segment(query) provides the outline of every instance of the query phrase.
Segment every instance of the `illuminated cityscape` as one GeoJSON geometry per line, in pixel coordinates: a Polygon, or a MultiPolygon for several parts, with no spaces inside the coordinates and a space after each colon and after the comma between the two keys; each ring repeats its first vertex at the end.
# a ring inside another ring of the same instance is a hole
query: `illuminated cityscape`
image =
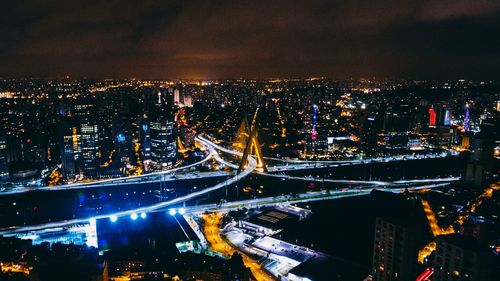
{"type": "Polygon", "coordinates": [[[55,1],[42,6],[31,3],[6,4],[9,11],[0,33],[6,43],[0,42],[0,280],[88,280],[117,281],[133,280],[310,281],[432,281],[451,280],[492,281],[500,279],[500,140],[499,136],[500,100],[500,52],[488,46],[499,40],[477,34],[476,30],[500,31],[500,6],[489,1],[437,4],[429,2],[394,5],[377,0],[372,5],[339,1],[336,5],[316,1],[268,4],[257,1],[254,8],[238,3],[185,1],[177,3],[62,3],[55,1]],[[474,38],[462,44],[462,36],[474,38]]]}

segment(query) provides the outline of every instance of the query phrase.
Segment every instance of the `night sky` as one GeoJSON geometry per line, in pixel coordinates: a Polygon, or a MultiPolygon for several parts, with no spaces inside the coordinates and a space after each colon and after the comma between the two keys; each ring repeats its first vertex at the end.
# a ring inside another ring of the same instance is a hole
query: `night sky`
{"type": "Polygon", "coordinates": [[[0,2],[0,76],[31,76],[52,77],[63,76],[101,78],[135,77],[142,78],[224,78],[249,77],[253,78],[323,76],[338,78],[358,77],[436,79],[500,79],[500,0],[305,0],[201,1],[87,0],[83,1],[29,0],[6,0],[0,2]]]}

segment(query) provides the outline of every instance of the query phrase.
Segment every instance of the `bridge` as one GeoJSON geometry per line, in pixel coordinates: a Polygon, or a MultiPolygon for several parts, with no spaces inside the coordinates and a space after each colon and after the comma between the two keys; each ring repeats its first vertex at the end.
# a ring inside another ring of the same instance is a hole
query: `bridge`
{"type": "MultiPolygon", "coordinates": [[[[420,157],[410,155],[379,158],[348,160],[318,161],[287,159],[266,157],[262,154],[258,137],[258,131],[253,121],[250,126],[245,121],[243,130],[246,137],[246,143],[242,152],[230,149],[217,144],[208,137],[197,135],[196,140],[207,153],[203,159],[195,163],[166,171],[122,178],[110,179],[87,183],[80,183],[51,187],[22,187],[0,193],[0,196],[27,192],[36,190],[49,192],[54,191],[117,187],[128,184],[163,182],[191,179],[203,179],[224,177],[224,180],[212,186],[207,187],[161,202],[138,208],[83,218],[78,218],[30,226],[16,227],[9,227],[5,229],[0,229],[0,234],[15,231],[29,231],[87,223],[92,220],[123,217],[162,210],[230,186],[253,173],[266,177],[280,178],[284,180],[301,180],[311,182],[320,182],[356,186],[356,188],[329,191],[325,194],[301,195],[293,200],[280,198],[268,198],[254,199],[254,203],[259,204],[266,202],[273,204],[290,202],[308,202],[302,200],[323,200],[368,194],[372,189],[381,188],[395,192],[400,192],[404,190],[417,190],[441,187],[461,179],[457,177],[389,181],[367,180],[332,179],[315,177],[301,177],[289,175],[285,172],[322,168],[338,167],[346,165],[359,165],[373,163],[382,163],[394,161],[406,161],[420,159],[420,157]],[[228,170],[208,172],[197,172],[191,170],[213,159],[228,170]],[[267,161],[272,161],[282,163],[282,165],[267,166],[267,161]],[[229,155],[231,160],[224,159],[221,153],[229,155]]],[[[429,154],[426,158],[437,158],[449,156],[446,154],[429,154]]],[[[249,202],[226,203],[230,205],[252,204],[249,202]]],[[[196,210],[196,206],[186,208],[196,210]]]]}

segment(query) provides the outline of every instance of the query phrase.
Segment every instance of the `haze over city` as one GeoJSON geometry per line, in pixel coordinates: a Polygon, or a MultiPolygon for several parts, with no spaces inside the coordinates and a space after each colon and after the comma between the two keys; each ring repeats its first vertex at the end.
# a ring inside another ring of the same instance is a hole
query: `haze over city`
{"type": "Polygon", "coordinates": [[[1,4],[3,13],[0,32],[0,76],[17,76],[95,78],[200,78],[293,78],[322,76],[339,79],[364,77],[426,79],[468,79],[485,80],[498,78],[500,59],[497,49],[500,42],[497,35],[500,25],[500,3],[494,0],[424,1],[320,1],[244,1],[63,1],[51,0],[42,2],[32,1],[9,1],[1,4]]]}
{"type": "Polygon", "coordinates": [[[500,122],[500,1],[488,0],[259,1],[12,1],[1,3],[0,32],[0,280],[14,281],[127,281],[131,280],[214,281],[498,281],[500,274],[500,122]]]}

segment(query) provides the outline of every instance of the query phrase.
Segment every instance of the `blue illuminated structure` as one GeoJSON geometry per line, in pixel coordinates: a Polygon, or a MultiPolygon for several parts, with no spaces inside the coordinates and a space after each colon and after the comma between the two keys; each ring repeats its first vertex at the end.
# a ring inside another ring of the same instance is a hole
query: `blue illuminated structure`
{"type": "Polygon", "coordinates": [[[316,130],[317,117],[318,107],[315,103],[313,106],[313,110],[312,127],[311,136],[312,140],[316,140],[318,134],[316,130]]]}
{"type": "Polygon", "coordinates": [[[469,130],[469,124],[470,118],[469,114],[470,116],[469,106],[470,105],[466,104],[465,114],[464,123],[464,130],[467,131],[469,130]]]}

